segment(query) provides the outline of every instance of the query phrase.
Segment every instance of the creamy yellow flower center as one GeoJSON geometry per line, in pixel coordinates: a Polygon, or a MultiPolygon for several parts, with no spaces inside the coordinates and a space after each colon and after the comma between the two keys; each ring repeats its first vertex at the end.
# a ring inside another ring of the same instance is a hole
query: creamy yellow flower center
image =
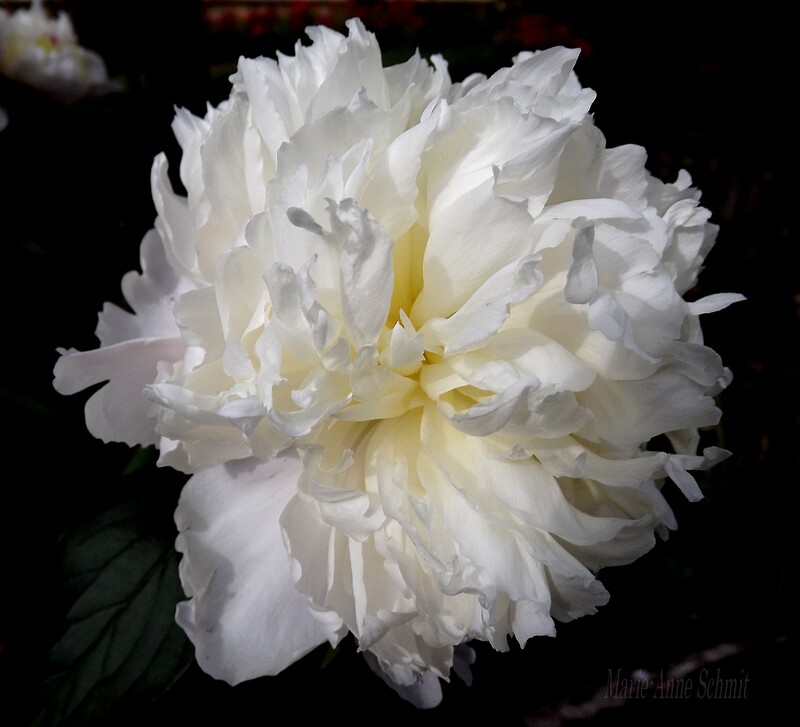
{"type": "MultiPolygon", "coordinates": [[[[396,323],[400,322],[400,310],[404,310],[408,316],[412,313],[414,302],[423,286],[423,272],[422,267],[423,255],[428,235],[426,230],[417,223],[396,240],[392,253],[392,262],[394,273],[394,285],[389,314],[387,321],[387,327],[391,330],[396,323]]],[[[425,321],[415,321],[411,318],[413,324],[418,330],[425,321]]]]}

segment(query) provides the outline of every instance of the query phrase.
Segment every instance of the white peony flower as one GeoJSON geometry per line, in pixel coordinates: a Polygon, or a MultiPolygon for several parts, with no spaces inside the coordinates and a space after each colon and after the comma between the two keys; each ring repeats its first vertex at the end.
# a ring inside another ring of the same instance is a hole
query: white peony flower
{"type": "Polygon", "coordinates": [[[230,99],[200,118],[180,109],[172,127],[183,150],[180,173],[188,198],[172,191],[163,154],[154,161],[152,180],[157,222],[142,244],[142,274],[128,273],[122,287],[133,314],[107,304],[100,317],[98,351],[62,351],[54,385],[65,394],[108,380],[87,403],[87,427],[101,439],[159,445],[161,463],[192,474],[176,513],[186,600],[176,612],[206,672],[232,683],[280,671],[317,645],[353,633],[369,660],[400,693],[425,707],[436,703],[455,659],[469,660],[454,648],[474,638],[507,650],[509,639],[555,634],[554,621],[592,613],[609,599],[596,571],[639,558],[676,522],[659,489],[668,476],[693,501],[702,495],[688,470],[708,468],[726,453],[712,447],[698,456],[697,428],[715,424],[721,416],[712,399],[731,379],[716,353],[703,345],[699,317],[741,298],[723,293],[689,303],[681,296],[694,282],[717,233],[685,173],[666,185],[644,170],[645,151],[633,145],[608,150],[588,111],[595,93],[581,87],[572,70],[578,52],[561,48],[516,56],[512,67],[452,84],[441,57],[382,68],[378,43],[355,19],[347,37],[322,27],[307,30],[313,43],[290,56],[240,60],[230,99]],[[647,450],[649,440],[667,434],[676,453],[647,450]]]}
{"type": "Polygon", "coordinates": [[[43,7],[41,0],[33,0],[30,9],[19,9],[11,15],[0,8],[0,74],[36,88],[61,101],[69,102],[85,96],[106,92],[117,88],[109,81],[105,64],[99,55],[79,45],[69,16],[61,11],[55,19],[49,17],[43,7]]]}

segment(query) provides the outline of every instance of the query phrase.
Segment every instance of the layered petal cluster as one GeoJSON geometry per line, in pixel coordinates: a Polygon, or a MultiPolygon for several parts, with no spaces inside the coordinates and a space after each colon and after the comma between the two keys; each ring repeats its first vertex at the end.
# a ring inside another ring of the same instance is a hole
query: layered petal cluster
{"type": "Polygon", "coordinates": [[[0,74],[34,87],[63,102],[70,102],[82,97],[115,90],[116,86],[109,81],[105,63],[98,54],[79,45],[69,16],[61,11],[56,18],[50,18],[43,7],[42,0],[33,0],[30,9],[22,8],[10,14],[0,8],[0,74]]]}
{"type": "Polygon", "coordinates": [[[578,52],[561,48],[520,55],[496,74],[452,83],[440,57],[383,68],[376,39],[353,20],[347,37],[322,27],[308,29],[312,44],[288,56],[240,60],[230,98],[201,118],[179,110],[173,128],[182,149],[180,176],[188,196],[172,191],[163,154],[153,163],[152,186],[158,218],[142,247],[142,274],[130,273],[122,285],[133,314],[107,305],[97,326],[102,348],[88,352],[65,351],[56,368],[56,387],[66,393],[108,380],[86,405],[89,430],[104,439],[159,444],[161,463],[192,474],[177,511],[185,601],[177,611],[204,670],[232,682],[278,672],[315,646],[353,634],[371,664],[402,694],[427,707],[440,697],[439,679],[470,661],[458,645],[480,638],[505,651],[509,640],[555,633],[554,623],[594,612],[609,596],[595,575],[600,568],[634,561],[676,522],[659,489],[668,477],[693,501],[702,495],[689,470],[710,467],[725,454],[714,447],[697,454],[697,428],[715,424],[721,416],[712,399],[731,378],[715,352],[703,345],[699,316],[740,299],[731,293],[685,302],[717,232],[685,172],[669,185],[650,176],[640,147],[607,148],[588,111],[595,96],[572,73],[578,52]],[[671,452],[647,449],[660,434],[672,442],[671,452]]]}

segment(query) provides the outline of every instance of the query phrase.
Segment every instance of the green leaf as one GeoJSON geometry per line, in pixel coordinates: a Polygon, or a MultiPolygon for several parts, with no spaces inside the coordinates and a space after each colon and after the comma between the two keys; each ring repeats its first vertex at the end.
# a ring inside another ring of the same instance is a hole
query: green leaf
{"type": "Polygon", "coordinates": [[[48,407],[40,401],[24,391],[15,390],[4,388],[0,390],[0,402],[5,407],[10,407],[18,412],[29,415],[51,419],[55,418],[54,412],[48,407]]]}
{"type": "Polygon", "coordinates": [[[141,470],[155,462],[157,458],[157,452],[153,444],[145,447],[140,446],[136,447],[130,459],[122,473],[123,476],[128,476],[141,470]]]}
{"type": "Polygon", "coordinates": [[[175,603],[184,598],[178,578],[178,556],[174,549],[174,526],[164,498],[138,496],[125,499],[67,533],[61,542],[65,588],[71,600],[63,634],[49,655],[49,674],[40,687],[38,712],[32,723],[38,727],[83,726],[112,717],[159,696],[174,682],[191,662],[193,651],[185,635],[174,622],[175,603]]]}
{"type": "Polygon", "coordinates": [[[341,642],[335,647],[328,646],[328,648],[321,664],[320,669],[324,669],[331,664],[331,663],[335,658],[338,655],[341,644],[341,642]]]}

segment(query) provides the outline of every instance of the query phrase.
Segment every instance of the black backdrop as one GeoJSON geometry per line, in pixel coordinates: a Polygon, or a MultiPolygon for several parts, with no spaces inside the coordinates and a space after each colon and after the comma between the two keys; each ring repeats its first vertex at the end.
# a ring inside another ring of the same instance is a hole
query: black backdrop
{"type": "MultiPolygon", "coordinates": [[[[62,398],[50,388],[56,346],[91,348],[96,314],[104,300],[120,301],[119,279],[138,264],[138,244],[155,217],[148,186],[151,158],[162,149],[179,159],[169,126],[176,103],[198,112],[226,97],[235,57],[289,51],[304,25],[325,19],[340,29],[346,16],[360,13],[391,61],[405,59],[415,48],[447,57],[453,78],[506,66],[517,51],[555,44],[580,45],[579,78],[599,93],[594,116],[611,144],[639,143],[648,150],[650,171],[669,180],[686,167],[722,230],[694,295],[742,291],[749,301],[703,319],[706,339],[734,372],[734,382],[722,396],[723,424],[707,437],[733,451],[733,457],[700,481],[707,498],[694,505],[667,488],[681,528],[634,565],[601,573],[612,601],[596,615],[560,627],[556,639],[540,638],[502,655],[479,643],[473,685],[445,684],[443,706],[424,714],[397,700],[367,669],[349,642],[324,669],[325,647],[278,675],[231,688],[206,676],[192,663],[167,693],[154,701],[133,693],[118,703],[103,690],[92,691],[73,722],[137,726],[151,719],[264,724],[345,719],[357,725],[412,720],[439,725],[490,715],[494,724],[556,724],[592,715],[598,724],[672,723],[679,718],[766,718],[775,725],[792,705],[797,650],[790,588],[795,578],[800,362],[798,354],[800,289],[796,204],[796,117],[788,105],[795,94],[796,31],[786,15],[768,3],[716,13],[682,1],[668,5],[575,2],[437,3],[290,3],[235,17],[188,0],[114,2],[68,1],[82,44],[100,51],[127,91],[65,107],[0,78],[0,105],[8,110],[11,124],[0,135],[3,375],[0,381],[5,470],[0,517],[3,562],[0,645],[3,691],[0,721],[26,724],[54,695],[40,684],[49,672],[47,654],[62,634],[73,594],[64,568],[63,544],[129,497],[144,496],[149,537],[169,544],[174,536],[171,514],[184,478],[149,465],[130,473],[131,450],[94,441],[82,425],[84,395],[62,398]],[[674,676],[682,667],[684,678],[748,679],[747,699],[702,699],[695,690],[683,699],[602,700],[609,673],[628,675],[636,668],[674,676]]],[[[51,713],[42,724],[59,723],[51,713]]]]}

